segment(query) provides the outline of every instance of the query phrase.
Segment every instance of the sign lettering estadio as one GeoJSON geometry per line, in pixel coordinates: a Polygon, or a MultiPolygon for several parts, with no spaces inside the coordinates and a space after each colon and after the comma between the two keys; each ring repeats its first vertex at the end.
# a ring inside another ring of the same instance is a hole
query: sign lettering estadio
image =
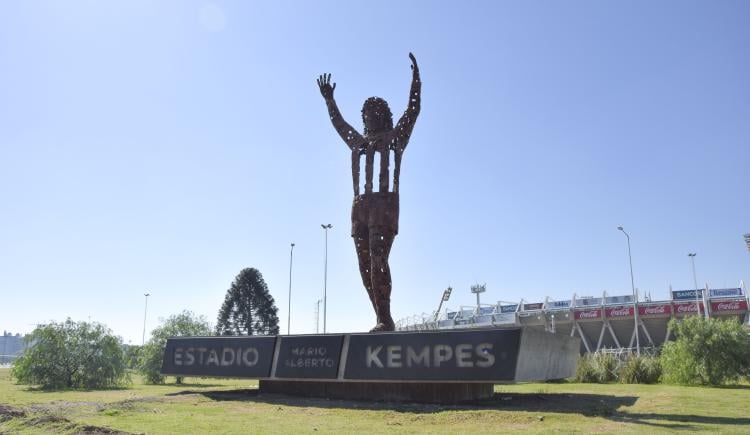
{"type": "Polygon", "coordinates": [[[164,374],[218,376],[261,377],[269,376],[276,338],[274,335],[269,337],[198,337],[169,339],[166,346],[162,369],[164,374]]]}

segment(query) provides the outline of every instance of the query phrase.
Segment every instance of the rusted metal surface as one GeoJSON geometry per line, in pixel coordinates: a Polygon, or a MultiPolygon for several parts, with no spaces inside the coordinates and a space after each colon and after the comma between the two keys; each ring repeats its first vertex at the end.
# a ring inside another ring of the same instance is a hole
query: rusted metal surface
{"type": "Polygon", "coordinates": [[[412,79],[407,108],[394,128],[392,114],[386,101],[377,97],[368,98],[363,105],[362,116],[364,127],[362,134],[343,119],[333,96],[336,84],[331,84],[331,74],[322,74],[317,80],[320,91],[325,100],[332,124],[351,152],[352,174],[354,197],[352,208],[352,235],[356,248],[361,276],[377,317],[376,325],[371,332],[395,330],[390,310],[390,298],[392,286],[388,259],[394,239],[398,231],[399,203],[399,181],[402,156],[411,136],[420,109],[421,91],[420,73],[415,57],[410,52],[412,79]],[[360,192],[361,162],[363,156],[365,163],[365,174],[364,193],[360,192]],[[373,178],[376,170],[378,174],[377,190],[374,190],[373,178]],[[379,168],[375,168],[375,155],[379,158],[379,168]],[[391,161],[393,161],[393,170],[391,175],[391,161]]]}

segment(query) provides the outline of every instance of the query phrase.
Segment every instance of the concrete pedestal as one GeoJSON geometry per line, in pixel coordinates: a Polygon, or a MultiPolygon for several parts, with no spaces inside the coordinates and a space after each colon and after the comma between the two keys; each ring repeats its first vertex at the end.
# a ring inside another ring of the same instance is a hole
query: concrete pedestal
{"type": "Polygon", "coordinates": [[[412,382],[408,383],[388,382],[354,382],[259,380],[260,394],[281,394],[293,396],[314,397],[333,399],[427,403],[448,404],[463,403],[492,398],[493,393],[493,383],[434,383],[412,382]]]}

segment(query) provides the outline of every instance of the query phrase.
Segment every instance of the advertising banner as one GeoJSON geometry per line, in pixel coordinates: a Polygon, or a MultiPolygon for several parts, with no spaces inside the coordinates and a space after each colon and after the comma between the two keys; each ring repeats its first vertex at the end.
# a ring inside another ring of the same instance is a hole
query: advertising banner
{"type": "MultiPolygon", "coordinates": [[[[674,311],[675,315],[679,316],[683,316],[689,314],[697,314],[697,307],[695,302],[681,302],[674,304],[674,311]]],[[[700,309],[701,313],[705,312],[705,308],[703,303],[701,301],[700,305],[700,309]]]]}
{"type": "Polygon", "coordinates": [[[710,289],[709,294],[710,298],[734,297],[739,297],[743,296],[743,292],[741,288],[729,288],[727,289],[710,289]]]}
{"type": "Polygon", "coordinates": [[[547,309],[551,310],[564,309],[569,309],[571,305],[572,300],[565,300],[563,301],[549,301],[547,304],[547,309]]]}
{"type": "Polygon", "coordinates": [[[576,299],[575,304],[576,307],[585,306],[592,306],[601,305],[602,301],[602,298],[579,298],[581,299],[576,299]]]}
{"type": "Polygon", "coordinates": [[[579,321],[592,320],[596,320],[601,318],[601,309],[594,309],[592,310],[585,310],[575,311],[574,318],[579,321]]]}
{"type": "Polygon", "coordinates": [[[605,313],[606,317],[611,318],[626,317],[634,315],[634,306],[624,306],[622,307],[614,307],[605,309],[605,313]]]}
{"type": "Polygon", "coordinates": [[[494,312],[495,308],[494,306],[489,306],[491,307],[481,307],[478,314],[481,315],[485,315],[490,314],[494,312]]]}
{"type": "Polygon", "coordinates": [[[743,299],[743,300],[713,302],[711,302],[711,311],[716,313],[729,312],[746,312],[748,309],[747,301],[743,299]]]}
{"type": "Polygon", "coordinates": [[[544,304],[540,302],[541,303],[528,303],[523,305],[524,312],[525,311],[541,310],[544,304]]]}
{"type": "Polygon", "coordinates": [[[606,305],[621,304],[628,304],[633,303],[633,296],[631,295],[626,295],[622,296],[610,296],[606,297],[605,302],[606,305]]]}
{"type": "Polygon", "coordinates": [[[639,316],[653,316],[670,315],[672,312],[672,308],[671,304],[661,304],[657,305],[643,305],[639,306],[639,316]]]}
{"type": "Polygon", "coordinates": [[[699,289],[696,297],[696,290],[672,290],[672,300],[686,300],[699,298],[699,299],[703,297],[703,290],[699,289]]]}
{"type": "Polygon", "coordinates": [[[500,312],[503,313],[512,313],[516,311],[518,307],[518,304],[513,304],[511,305],[501,305],[500,308],[500,312]]]}

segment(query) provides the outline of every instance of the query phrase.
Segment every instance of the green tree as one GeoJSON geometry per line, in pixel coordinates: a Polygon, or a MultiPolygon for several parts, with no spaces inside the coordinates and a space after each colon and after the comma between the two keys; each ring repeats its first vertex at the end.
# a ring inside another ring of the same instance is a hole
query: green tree
{"type": "Polygon", "coordinates": [[[45,389],[80,388],[87,389],[110,388],[121,386],[129,382],[126,367],[126,362],[121,339],[117,337],[104,325],[98,323],[76,322],[69,319],[62,323],[53,322],[47,325],[39,326],[26,338],[28,346],[21,357],[15,361],[11,375],[20,383],[25,384],[38,385],[45,389]]]}
{"type": "Polygon", "coordinates": [[[257,269],[251,268],[245,268],[238,274],[227,293],[223,304],[219,312],[216,331],[220,335],[273,335],[279,333],[278,318],[277,314],[278,310],[265,282],[257,269]]]}
{"type": "Polygon", "coordinates": [[[123,346],[123,351],[125,355],[126,360],[127,368],[133,370],[137,370],[139,365],[139,358],[142,346],[136,345],[131,345],[127,344],[123,346]]]}
{"type": "Polygon", "coordinates": [[[676,340],[665,344],[662,351],[661,361],[663,370],[663,380],[668,383],[721,385],[730,382],[735,382],[750,375],[750,337],[748,329],[735,320],[704,319],[698,316],[690,316],[678,321],[674,319],[670,322],[670,329],[675,332],[676,340]]]}
{"type": "MultiPolygon", "coordinates": [[[[208,336],[212,335],[212,330],[208,322],[204,316],[197,316],[190,311],[185,310],[179,314],[171,316],[162,322],[160,326],[154,329],[151,333],[151,338],[141,349],[139,357],[139,372],[143,375],[144,379],[147,383],[164,383],[165,378],[161,373],[162,363],[165,351],[167,338],[179,336],[208,336]]],[[[182,383],[183,377],[176,377],[176,384],[182,383]]]]}

